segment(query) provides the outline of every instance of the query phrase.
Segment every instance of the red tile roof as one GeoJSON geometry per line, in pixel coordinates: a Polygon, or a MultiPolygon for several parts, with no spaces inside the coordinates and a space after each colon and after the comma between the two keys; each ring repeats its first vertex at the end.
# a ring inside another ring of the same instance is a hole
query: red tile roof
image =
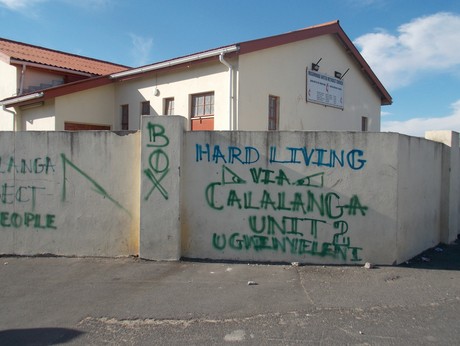
{"type": "Polygon", "coordinates": [[[53,50],[23,43],[0,38],[0,53],[12,59],[27,62],[40,64],[48,66],[61,68],[81,72],[88,73],[94,75],[105,75],[125,70],[129,67],[104,61],[53,50]]]}

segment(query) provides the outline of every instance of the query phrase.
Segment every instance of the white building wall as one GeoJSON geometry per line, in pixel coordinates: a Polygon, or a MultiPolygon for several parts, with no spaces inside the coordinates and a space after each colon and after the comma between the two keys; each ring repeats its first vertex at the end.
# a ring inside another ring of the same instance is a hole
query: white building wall
{"type": "Polygon", "coordinates": [[[268,95],[280,96],[280,111],[279,130],[296,130],[319,131],[328,130],[361,131],[361,116],[369,117],[369,131],[380,131],[380,114],[381,100],[360,71],[358,66],[346,53],[341,45],[334,37],[328,35],[241,55],[239,59],[239,129],[250,130],[266,130],[268,126],[268,95]],[[312,63],[316,63],[322,57],[319,72],[334,77],[334,70],[343,73],[350,67],[349,71],[344,77],[344,110],[306,102],[306,68],[310,69],[312,63]]]}
{"type": "Polygon", "coordinates": [[[227,67],[217,61],[213,63],[198,65],[191,68],[181,68],[168,73],[160,72],[154,74],[150,74],[146,77],[130,81],[130,80],[116,83],[115,103],[116,107],[115,111],[116,117],[114,129],[121,129],[121,105],[128,104],[130,117],[129,124],[129,129],[140,129],[139,122],[141,110],[141,102],[146,101],[150,101],[151,109],[151,115],[164,115],[164,102],[165,98],[173,97],[175,102],[175,109],[174,113],[188,117],[188,129],[190,129],[191,95],[206,92],[214,92],[214,98],[215,102],[214,109],[215,116],[214,123],[214,130],[223,130],[229,128],[228,112],[229,102],[229,73],[227,67]],[[156,88],[158,91],[158,96],[154,96],[156,88]]]}
{"type": "MultiPolygon", "coordinates": [[[[6,59],[2,59],[2,57],[0,54],[0,100],[10,97],[15,96],[17,92],[17,76],[16,67],[10,65],[6,59]]],[[[0,107],[0,131],[10,131],[15,129],[14,121],[14,114],[13,116],[14,108],[9,108],[7,112],[0,107]]]]}
{"type": "Polygon", "coordinates": [[[19,131],[52,131],[56,130],[55,121],[56,123],[55,110],[55,104],[54,100],[44,102],[40,102],[35,105],[37,106],[31,105],[20,107],[18,112],[20,121],[20,125],[18,128],[19,131]]]}
{"type": "Polygon", "coordinates": [[[70,122],[86,124],[101,125],[106,125],[111,126],[114,122],[114,116],[115,112],[114,103],[114,88],[113,84],[107,85],[61,96],[56,98],[56,130],[64,130],[65,121],[70,122]]]}

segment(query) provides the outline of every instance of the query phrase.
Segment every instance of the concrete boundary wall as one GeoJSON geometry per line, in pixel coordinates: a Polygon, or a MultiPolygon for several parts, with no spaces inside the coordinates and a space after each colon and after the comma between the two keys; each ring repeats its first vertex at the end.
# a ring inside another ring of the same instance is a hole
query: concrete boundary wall
{"type": "Polygon", "coordinates": [[[73,256],[125,256],[138,254],[139,232],[139,205],[140,133],[123,133],[123,135],[112,132],[0,132],[0,253],[24,255],[49,254],[73,256]]]}
{"type": "MultiPolygon", "coordinates": [[[[367,261],[380,264],[398,264],[439,243],[452,241],[459,232],[456,212],[458,208],[458,195],[450,188],[458,183],[458,150],[430,140],[391,133],[299,132],[181,132],[181,117],[150,117],[144,119],[143,131],[149,133],[152,141],[151,129],[156,127],[160,138],[182,138],[175,143],[182,148],[168,147],[168,152],[182,153],[179,165],[180,181],[172,174],[165,175],[158,172],[156,180],[152,180],[153,195],[157,195],[156,208],[150,207],[149,224],[154,224],[160,237],[177,238],[177,227],[163,227],[168,222],[164,209],[168,205],[180,206],[180,213],[173,212],[174,221],[180,220],[180,250],[163,248],[165,260],[183,257],[198,259],[339,264],[360,264],[367,261]],[[160,186],[173,193],[167,196],[179,199],[174,203],[163,194],[160,186]],[[450,180],[448,189],[444,183],[447,175],[450,180]]],[[[159,259],[156,255],[150,257],[148,250],[141,245],[140,257],[159,259]]],[[[452,138],[459,137],[457,133],[449,132],[452,138]]],[[[151,165],[151,157],[143,166],[151,165]]]]}
{"type": "Polygon", "coordinates": [[[398,264],[441,242],[449,243],[459,235],[460,189],[460,153],[457,133],[449,131],[428,132],[425,139],[392,133],[332,132],[240,132],[234,131],[186,132],[186,118],[177,116],[143,118],[142,130],[136,133],[101,131],[77,132],[0,132],[0,254],[36,255],[46,253],[69,256],[123,256],[134,255],[153,260],[177,260],[183,257],[199,259],[330,264],[361,264],[368,261],[378,264],[398,264]]]}

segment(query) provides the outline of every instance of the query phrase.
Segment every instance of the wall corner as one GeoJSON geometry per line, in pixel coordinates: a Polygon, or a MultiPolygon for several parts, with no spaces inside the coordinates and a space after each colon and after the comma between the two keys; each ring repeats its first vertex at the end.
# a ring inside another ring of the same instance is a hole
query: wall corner
{"type": "Polygon", "coordinates": [[[442,158],[442,183],[443,187],[442,191],[441,212],[441,220],[440,241],[447,244],[453,242],[460,233],[460,221],[459,217],[460,209],[460,159],[459,136],[459,132],[444,130],[446,131],[429,131],[425,132],[425,138],[434,141],[444,144],[442,158]]]}
{"type": "Polygon", "coordinates": [[[182,157],[183,139],[186,126],[186,118],[179,116],[144,116],[142,120],[141,165],[140,224],[140,249],[139,254],[141,258],[153,260],[179,260],[181,256],[181,230],[180,209],[181,195],[180,172],[182,157]]]}

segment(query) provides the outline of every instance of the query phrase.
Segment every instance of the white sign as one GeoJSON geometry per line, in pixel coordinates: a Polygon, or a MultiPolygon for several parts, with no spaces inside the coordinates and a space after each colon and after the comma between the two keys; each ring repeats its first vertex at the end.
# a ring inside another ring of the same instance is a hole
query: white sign
{"type": "Polygon", "coordinates": [[[308,102],[312,102],[317,103],[324,105],[342,109],[344,108],[343,103],[343,90],[344,84],[342,80],[323,74],[311,70],[307,70],[307,93],[306,97],[308,102]]]}

